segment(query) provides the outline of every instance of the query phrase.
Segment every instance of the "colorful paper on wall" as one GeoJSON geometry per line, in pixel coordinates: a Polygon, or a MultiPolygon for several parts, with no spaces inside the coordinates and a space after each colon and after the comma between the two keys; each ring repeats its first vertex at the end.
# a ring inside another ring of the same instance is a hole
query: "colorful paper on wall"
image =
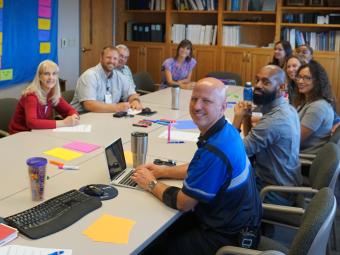
{"type": "Polygon", "coordinates": [[[38,29],[46,30],[50,30],[51,28],[51,21],[52,20],[48,19],[39,18],[38,21],[38,29]]]}
{"type": "Polygon", "coordinates": [[[48,42],[41,42],[40,45],[40,53],[43,54],[47,54],[51,52],[51,44],[48,42]]]}
{"type": "Polygon", "coordinates": [[[95,241],[102,242],[107,242],[117,244],[127,244],[128,242],[130,233],[132,228],[136,222],[132,220],[109,215],[104,213],[100,218],[96,220],[93,224],[83,231],[83,235],[84,234],[90,238],[95,241]]]}
{"type": "Polygon", "coordinates": [[[58,158],[65,160],[72,160],[77,158],[83,155],[82,153],[58,147],[59,148],[54,148],[54,149],[43,152],[44,154],[58,158]]]}
{"type": "Polygon", "coordinates": [[[13,69],[2,69],[4,70],[0,70],[0,81],[11,80],[13,79],[13,69]]]}
{"type": "Polygon", "coordinates": [[[50,40],[50,31],[48,30],[40,30],[39,29],[38,34],[39,41],[43,41],[45,42],[50,40]]]}
{"type": "Polygon", "coordinates": [[[78,151],[82,152],[87,153],[91,152],[99,148],[100,148],[100,146],[95,144],[90,144],[78,141],[75,141],[64,145],[63,147],[69,149],[78,151]]]}
{"type": "Polygon", "coordinates": [[[51,6],[51,0],[39,0],[39,5],[44,6],[51,6]]]}
{"type": "Polygon", "coordinates": [[[49,7],[39,6],[38,9],[38,13],[39,17],[50,18],[51,18],[51,8],[49,7]]]}

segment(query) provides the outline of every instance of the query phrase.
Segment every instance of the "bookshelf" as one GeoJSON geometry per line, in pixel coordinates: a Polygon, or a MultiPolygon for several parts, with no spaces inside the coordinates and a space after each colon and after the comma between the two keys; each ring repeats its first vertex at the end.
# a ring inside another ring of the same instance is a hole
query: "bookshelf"
{"type": "MultiPolygon", "coordinates": [[[[333,31],[340,31],[340,24],[323,24],[296,22],[288,22],[284,20],[286,14],[316,14],[321,15],[340,14],[340,7],[285,6],[285,0],[276,0],[276,7],[272,10],[242,10],[245,1],[240,1],[240,10],[232,10],[233,0],[214,0],[214,9],[206,10],[185,9],[176,5],[177,0],[165,0],[164,10],[128,10],[125,6],[125,1],[117,1],[116,8],[116,42],[125,44],[131,49],[129,64],[133,72],[148,71],[152,76],[155,82],[160,82],[161,77],[160,68],[163,61],[167,58],[174,55],[178,44],[173,42],[172,30],[175,23],[183,26],[194,25],[201,25],[203,30],[207,30],[209,26],[216,27],[216,34],[215,43],[207,45],[199,43],[194,44],[194,56],[198,62],[193,74],[193,79],[197,80],[203,77],[209,72],[215,70],[221,70],[240,73],[243,83],[253,78],[260,67],[270,62],[273,54],[272,43],[279,40],[283,37],[284,30],[295,29],[305,33],[319,33],[333,31]],[[164,24],[164,36],[162,42],[135,41],[126,39],[126,26],[127,22],[164,24]],[[237,27],[239,37],[236,46],[227,45],[224,36],[226,26],[231,27],[237,27]]],[[[332,82],[334,92],[338,99],[338,104],[340,107],[340,86],[337,85],[340,80],[340,74],[338,70],[340,66],[340,51],[316,50],[314,54],[316,60],[320,61],[326,69],[332,82]]]]}

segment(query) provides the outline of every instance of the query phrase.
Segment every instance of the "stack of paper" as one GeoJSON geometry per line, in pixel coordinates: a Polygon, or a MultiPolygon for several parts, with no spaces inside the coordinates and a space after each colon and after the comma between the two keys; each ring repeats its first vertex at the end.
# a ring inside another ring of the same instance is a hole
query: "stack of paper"
{"type": "Polygon", "coordinates": [[[0,246],[4,245],[9,242],[16,238],[18,236],[18,232],[17,229],[11,227],[1,223],[0,226],[0,246]]]}

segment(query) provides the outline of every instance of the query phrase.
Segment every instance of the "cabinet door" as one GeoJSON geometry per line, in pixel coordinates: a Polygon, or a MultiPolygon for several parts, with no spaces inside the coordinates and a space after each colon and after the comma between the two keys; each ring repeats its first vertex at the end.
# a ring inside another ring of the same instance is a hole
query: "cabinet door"
{"type": "Polygon", "coordinates": [[[246,72],[245,67],[246,69],[246,62],[244,62],[246,57],[246,53],[244,50],[240,49],[223,48],[222,50],[221,59],[221,67],[219,71],[223,71],[236,73],[240,75],[242,79],[243,83],[245,80],[245,76],[246,72]]]}
{"type": "Polygon", "coordinates": [[[196,81],[202,78],[206,77],[206,75],[210,72],[214,71],[218,71],[217,68],[217,48],[211,47],[200,47],[196,46],[195,49],[194,53],[194,57],[197,61],[197,65],[193,71],[193,75],[192,80],[196,81]]]}
{"type": "Polygon", "coordinates": [[[272,49],[258,49],[254,50],[250,50],[247,54],[247,63],[246,76],[246,81],[253,81],[255,76],[261,68],[271,62],[273,51],[272,49]]]}
{"type": "Polygon", "coordinates": [[[161,79],[161,66],[163,62],[165,59],[165,46],[157,45],[149,45],[145,46],[146,52],[145,58],[146,66],[145,72],[146,71],[151,74],[152,77],[155,83],[160,83],[161,79]]]}
{"type": "Polygon", "coordinates": [[[139,72],[143,70],[142,68],[143,64],[142,62],[143,54],[143,45],[135,44],[126,44],[126,45],[129,49],[130,53],[130,56],[127,64],[130,68],[133,74],[139,72]]]}
{"type": "Polygon", "coordinates": [[[328,52],[324,52],[322,53],[315,53],[313,58],[317,61],[324,67],[327,72],[329,79],[331,83],[334,95],[337,99],[337,105],[339,110],[340,100],[340,91],[338,87],[339,71],[339,57],[338,53],[328,52]]]}

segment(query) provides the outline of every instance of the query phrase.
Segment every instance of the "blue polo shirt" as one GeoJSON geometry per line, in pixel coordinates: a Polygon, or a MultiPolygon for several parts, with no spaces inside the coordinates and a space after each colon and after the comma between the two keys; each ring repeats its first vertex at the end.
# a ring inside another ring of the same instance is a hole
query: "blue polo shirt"
{"type": "Polygon", "coordinates": [[[194,198],[199,201],[194,210],[196,215],[205,228],[210,228],[222,233],[233,234],[240,232],[241,229],[246,227],[257,228],[260,223],[262,212],[261,202],[257,191],[251,166],[247,157],[244,146],[238,131],[222,117],[204,136],[199,137],[198,148],[188,168],[188,173],[183,185],[182,191],[187,195],[194,198]],[[204,148],[204,144],[210,144],[216,147],[226,155],[229,160],[232,167],[232,178],[229,187],[225,190],[220,190],[224,183],[229,178],[226,166],[220,157],[204,148]]]}

